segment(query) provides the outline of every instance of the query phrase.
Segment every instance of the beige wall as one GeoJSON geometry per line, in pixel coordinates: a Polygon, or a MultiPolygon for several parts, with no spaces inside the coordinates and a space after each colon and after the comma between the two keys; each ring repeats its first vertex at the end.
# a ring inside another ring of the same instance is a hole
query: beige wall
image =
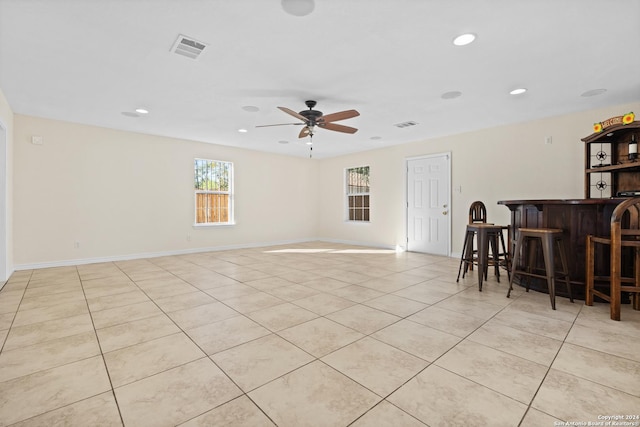
{"type": "Polygon", "coordinates": [[[590,133],[593,122],[631,111],[640,111],[640,104],[636,103],[429,140],[324,160],[301,159],[190,141],[138,134],[18,115],[13,118],[14,259],[17,268],[22,268],[216,248],[235,247],[316,239],[363,243],[387,247],[404,246],[406,237],[405,212],[406,158],[448,152],[452,153],[452,255],[459,254],[469,205],[474,199],[486,202],[490,221],[508,224],[509,210],[496,204],[498,200],[528,198],[583,198],[584,147],[580,139],[590,133]],[[236,181],[236,226],[193,228],[192,162],[194,157],[234,161],[236,181]],[[369,225],[344,222],[344,167],[371,166],[372,210],[369,225]],[[44,145],[30,144],[33,135],[43,136],[44,145]],[[544,144],[550,135],[553,144],[544,144]]]}
{"type": "Polygon", "coordinates": [[[261,153],[229,147],[119,131],[52,120],[15,115],[15,264],[20,268],[81,260],[96,260],[150,254],[172,253],[207,248],[220,248],[316,238],[317,186],[317,162],[305,159],[261,153]],[[234,162],[236,226],[194,227],[193,161],[196,157],[234,162]],[[32,145],[31,138],[35,135],[43,137],[43,145],[32,145]]]}
{"type": "Polygon", "coordinates": [[[474,200],[482,200],[487,206],[489,221],[506,225],[510,220],[508,208],[497,204],[498,200],[548,198],[583,198],[584,143],[580,140],[591,133],[593,123],[632,111],[640,112],[640,103],[636,103],[573,114],[439,138],[325,160],[321,163],[320,216],[319,237],[329,240],[362,242],[391,247],[406,246],[406,183],[405,162],[408,157],[452,152],[451,246],[453,255],[460,254],[469,206],[474,200]],[[344,221],[343,168],[365,165],[371,166],[371,224],[355,224],[344,221]],[[545,138],[551,136],[552,144],[545,144],[545,138]],[[454,190],[460,186],[460,193],[454,190]]]}
{"type": "MultiPolygon", "coordinates": [[[[5,147],[0,147],[4,149],[5,169],[5,176],[0,178],[0,182],[4,182],[5,194],[4,200],[0,200],[0,207],[2,207],[0,214],[0,220],[5,220],[4,241],[4,254],[5,258],[4,265],[4,271],[0,271],[0,284],[6,280],[13,270],[13,165],[13,127],[14,115],[2,91],[0,89],[0,126],[5,130],[5,147]]],[[[0,238],[0,242],[4,239],[0,238]]]]}

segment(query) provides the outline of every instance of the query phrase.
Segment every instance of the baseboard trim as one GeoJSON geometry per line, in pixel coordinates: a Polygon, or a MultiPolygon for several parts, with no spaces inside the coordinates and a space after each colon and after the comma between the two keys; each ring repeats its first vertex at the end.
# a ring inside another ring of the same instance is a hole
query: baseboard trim
{"type": "Polygon", "coordinates": [[[223,251],[227,250],[255,248],[273,246],[304,243],[316,241],[320,241],[322,239],[295,239],[291,240],[253,243],[197,248],[172,251],[153,252],[90,258],[84,258],[46,262],[37,263],[21,264],[14,266],[14,271],[60,267],[90,264],[122,261],[169,256],[193,254],[198,253],[223,251]]]}
{"type": "MultiPolygon", "coordinates": [[[[169,251],[140,253],[134,254],[103,257],[73,259],[36,263],[31,263],[15,265],[12,272],[37,269],[61,267],[90,264],[134,260],[139,259],[191,254],[207,252],[215,252],[228,250],[256,248],[292,244],[308,243],[316,241],[320,242],[341,244],[359,246],[389,250],[393,250],[397,252],[406,252],[406,247],[384,244],[349,240],[325,238],[313,238],[311,239],[296,239],[267,242],[246,243],[242,244],[198,248],[169,251]]],[[[452,253],[450,257],[455,258],[459,258],[460,254],[452,253]]]]}
{"type": "Polygon", "coordinates": [[[318,239],[318,241],[341,244],[349,245],[362,246],[374,248],[394,250],[400,252],[404,252],[405,250],[404,248],[396,247],[392,245],[387,245],[383,244],[366,242],[345,240],[339,239],[329,239],[326,238],[322,239],[318,239]]]}

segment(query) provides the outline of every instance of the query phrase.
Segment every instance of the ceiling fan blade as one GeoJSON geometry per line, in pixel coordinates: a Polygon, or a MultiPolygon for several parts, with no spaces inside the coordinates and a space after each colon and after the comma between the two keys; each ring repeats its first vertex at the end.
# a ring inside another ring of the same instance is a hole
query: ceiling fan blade
{"type": "Polygon", "coordinates": [[[335,131],[339,132],[352,134],[357,132],[358,129],[352,127],[331,123],[319,123],[318,126],[324,129],[335,131]]]}
{"type": "Polygon", "coordinates": [[[261,125],[257,125],[255,126],[256,128],[261,127],[281,126],[288,125],[305,125],[305,123],[283,123],[281,124],[277,124],[261,125]]]}
{"type": "Polygon", "coordinates": [[[327,123],[329,122],[333,122],[347,119],[359,116],[360,115],[358,111],[351,109],[353,110],[347,110],[322,116],[319,121],[327,123]]]}
{"type": "Polygon", "coordinates": [[[302,128],[298,136],[300,138],[304,138],[308,136],[309,134],[309,129],[306,125],[304,128],[302,128]]]}
{"type": "Polygon", "coordinates": [[[306,123],[308,122],[307,118],[292,110],[285,107],[277,107],[277,108],[286,113],[292,116],[297,118],[302,121],[306,123]]]}

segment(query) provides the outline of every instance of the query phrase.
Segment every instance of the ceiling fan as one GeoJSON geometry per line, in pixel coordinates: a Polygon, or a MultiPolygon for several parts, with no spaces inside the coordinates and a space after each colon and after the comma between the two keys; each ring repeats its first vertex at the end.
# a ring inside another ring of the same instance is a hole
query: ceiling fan
{"type": "Polygon", "coordinates": [[[298,136],[300,139],[308,136],[313,137],[316,128],[324,129],[351,134],[355,133],[359,129],[334,123],[334,122],[356,117],[360,115],[358,111],[352,109],[325,115],[321,112],[313,109],[317,102],[313,100],[308,100],[304,102],[309,109],[297,112],[285,107],[277,107],[282,111],[302,121],[302,123],[287,123],[268,125],[255,126],[257,127],[280,126],[285,125],[304,125],[298,136]]]}

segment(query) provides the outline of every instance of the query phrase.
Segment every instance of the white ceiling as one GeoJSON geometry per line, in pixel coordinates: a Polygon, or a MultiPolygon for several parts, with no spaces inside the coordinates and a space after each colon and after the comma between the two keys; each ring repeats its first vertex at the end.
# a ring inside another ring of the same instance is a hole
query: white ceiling
{"type": "Polygon", "coordinates": [[[320,129],[314,137],[314,158],[322,158],[583,110],[640,101],[640,0],[316,0],[315,12],[301,18],[284,13],[279,0],[0,0],[0,87],[15,113],[304,157],[310,154],[304,140],[298,139],[299,126],[254,128],[258,125],[296,122],[276,107],[304,110],[307,98],[318,101],[317,109],[326,114],[354,108],[362,115],[339,123],[360,129],[353,136],[320,129]],[[209,45],[196,61],[169,52],[180,33],[209,45]],[[452,38],[467,31],[477,34],[477,41],[463,48],[452,45],[452,38]],[[605,94],[591,97],[580,96],[588,90],[606,88],[605,94]],[[127,116],[140,106],[151,112],[138,118],[127,116]],[[461,91],[463,96],[447,100],[440,96],[449,91],[461,91]],[[516,87],[529,88],[523,96],[508,95],[516,87]],[[417,121],[416,127],[396,128],[394,123],[417,121]],[[258,112],[244,111],[243,106],[258,106],[258,112]]]}

